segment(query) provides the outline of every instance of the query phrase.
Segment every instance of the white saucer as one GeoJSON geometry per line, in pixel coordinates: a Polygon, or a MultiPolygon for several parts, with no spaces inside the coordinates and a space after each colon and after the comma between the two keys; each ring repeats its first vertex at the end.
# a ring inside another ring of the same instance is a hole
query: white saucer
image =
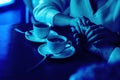
{"type": "MultiPolygon", "coordinates": [[[[46,42],[47,39],[46,38],[42,39],[39,38],[33,35],[33,30],[29,30],[31,31],[26,31],[25,34],[25,38],[30,41],[35,42],[46,42]]],[[[58,33],[52,30],[51,30],[48,36],[54,35],[58,35],[58,33]]]]}
{"type": "MultiPolygon", "coordinates": [[[[75,53],[75,49],[72,45],[71,47],[67,48],[63,51],[60,53],[59,54],[50,56],[50,58],[61,59],[62,58],[66,58],[71,56],[75,53]]],[[[39,54],[43,55],[44,56],[51,54],[52,54],[46,45],[47,44],[43,44],[39,46],[38,49],[39,54]]]]}

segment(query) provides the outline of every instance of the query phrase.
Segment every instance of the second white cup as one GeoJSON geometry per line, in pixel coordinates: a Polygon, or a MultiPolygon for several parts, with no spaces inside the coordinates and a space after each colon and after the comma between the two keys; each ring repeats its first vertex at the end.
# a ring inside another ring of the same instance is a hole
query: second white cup
{"type": "Polygon", "coordinates": [[[68,39],[64,36],[60,35],[54,35],[47,38],[47,45],[48,49],[52,52],[50,53],[57,54],[58,54],[67,48],[71,47],[72,46],[72,42],[67,40],[68,39]],[[69,44],[69,45],[68,46],[68,44],[69,44]]]}

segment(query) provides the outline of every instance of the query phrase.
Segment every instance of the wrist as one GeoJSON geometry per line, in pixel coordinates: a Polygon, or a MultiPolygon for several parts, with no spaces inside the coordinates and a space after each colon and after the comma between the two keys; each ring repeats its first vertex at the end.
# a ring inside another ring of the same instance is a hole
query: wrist
{"type": "Polygon", "coordinates": [[[77,22],[79,21],[79,18],[71,18],[69,22],[69,26],[75,26],[73,27],[77,26],[77,22]]]}
{"type": "Polygon", "coordinates": [[[56,26],[70,26],[72,21],[73,17],[64,15],[64,14],[59,13],[55,15],[53,19],[53,24],[56,26]]]}

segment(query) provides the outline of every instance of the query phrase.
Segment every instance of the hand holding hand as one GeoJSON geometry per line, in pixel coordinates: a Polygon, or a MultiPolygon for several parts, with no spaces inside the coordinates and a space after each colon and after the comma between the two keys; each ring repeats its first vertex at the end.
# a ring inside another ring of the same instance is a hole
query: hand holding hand
{"type": "MultiPolygon", "coordinates": [[[[85,32],[88,27],[89,26],[96,25],[93,23],[87,18],[83,16],[82,18],[75,18],[71,20],[71,25],[72,25],[71,29],[74,35],[73,36],[75,39],[76,37],[76,44],[78,45],[80,42],[84,44],[85,40],[85,38],[84,37],[86,36],[84,36],[85,32]]],[[[82,45],[81,44],[81,46],[82,46],[82,45]]]]}
{"type": "Polygon", "coordinates": [[[78,33],[82,33],[82,35],[88,26],[96,25],[93,23],[87,18],[83,16],[82,18],[75,18],[70,21],[70,25],[72,26],[72,30],[74,33],[75,29],[78,33]]]}
{"type": "Polygon", "coordinates": [[[116,46],[115,45],[116,42],[120,40],[118,36],[113,32],[112,32],[104,27],[105,26],[99,25],[93,25],[95,26],[91,26],[88,28],[87,29],[85,33],[87,40],[87,44],[86,48],[93,53],[96,53],[100,55],[106,59],[108,59],[111,53],[116,46]]]}
{"type": "Polygon", "coordinates": [[[109,30],[103,26],[101,25],[96,25],[88,27],[86,31],[85,30],[85,35],[87,39],[89,44],[92,44],[98,46],[96,47],[102,46],[109,45],[107,44],[112,45],[116,43],[116,42],[120,41],[120,39],[117,34],[109,30]]]}

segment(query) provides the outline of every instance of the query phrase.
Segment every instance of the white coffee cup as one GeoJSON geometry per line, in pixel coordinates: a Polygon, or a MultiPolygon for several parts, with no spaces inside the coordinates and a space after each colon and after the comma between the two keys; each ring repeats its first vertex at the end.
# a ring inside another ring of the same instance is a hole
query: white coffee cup
{"type": "Polygon", "coordinates": [[[72,46],[72,42],[67,40],[68,39],[64,36],[60,35],[54,35],[47,38],[47,46],[49,50],[52,54],[58,54],[63,51],[67,48],[71,47],[72,46]]]}
{"type": "Polygon", "coordinates": [[[33,23],[33,32],[35,36],[41,39],[43,39],[47,37],[50,31],[50,26],[46,24],[37,22],[35,23],[33,23]]]}

